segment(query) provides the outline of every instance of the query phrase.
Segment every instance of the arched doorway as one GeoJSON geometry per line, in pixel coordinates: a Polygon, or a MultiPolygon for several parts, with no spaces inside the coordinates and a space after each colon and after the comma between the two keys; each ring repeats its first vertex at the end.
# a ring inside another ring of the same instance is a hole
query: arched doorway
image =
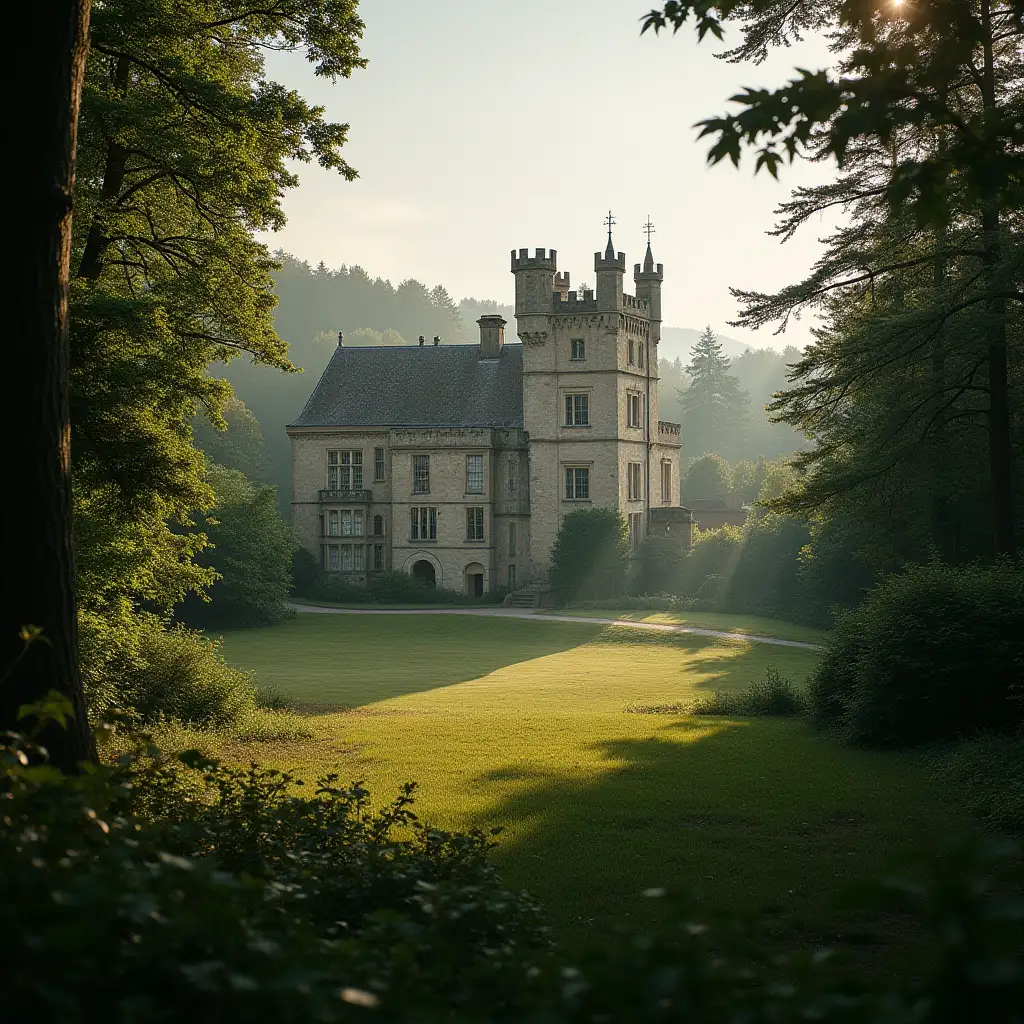
{"type": "Polygon", "coordinates": [[[483,565],[478,562],[474,562],[467,565],[464,570],[465,578],[465,593],[471,597],[482,597],[484,593],[484,577],[485,570],[483,565]]]}
{"type": "Polygon", "coordinates": [[[422,559],[414,563],[412,570],[412,575],[417,582],[429,587],[434,587],[436,583],[435,569],[432,562],[422,559]]]}

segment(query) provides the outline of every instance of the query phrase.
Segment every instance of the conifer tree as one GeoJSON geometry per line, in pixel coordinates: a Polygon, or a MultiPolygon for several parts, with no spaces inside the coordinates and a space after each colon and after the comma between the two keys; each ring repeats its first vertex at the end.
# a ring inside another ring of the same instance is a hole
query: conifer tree
{"type": "Polygon", "coordinates": [[[688,389],[680,393],[682,408],[682,442],[684,450],[692,456],[699,452],[714,451],[728,460],[736,457],[742,447],[747,424],[749,397],[739,386],[738,379],[729,373],[730,362],[709,325],[691,351],[691,358],[686,370],[691,382],[688,389]]]}

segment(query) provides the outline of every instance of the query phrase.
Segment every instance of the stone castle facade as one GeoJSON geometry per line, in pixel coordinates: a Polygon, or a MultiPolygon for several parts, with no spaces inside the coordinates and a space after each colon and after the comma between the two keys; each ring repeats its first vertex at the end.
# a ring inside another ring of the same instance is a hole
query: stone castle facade
{"type": "Polygon", "coordinates": [[[375,573],[396,569],[448,588],[478,595],[498,585],[512,590],[545,582],[552,548],[562,517],[578,507],[617,507],[627,522],[634,549],[650,529],[665,531],[689,517],[679,506],[679,426],[658,419],[658,369],[663,271],[647,246],[645,262],[634,266],[635,295],[624,293],[625,255],[614,251],[610,235],[605,253],[595,253],[596,289],[578,294],[570,288],[569,273],[558,273],[555,250],[512,251],[517,344],[505,343],[506,320],[496,315],[479,319],[480,345],[428,345],[355,348],[339,345],[304,410],[289,428],[293,455],[293,521],[301,542],[327,570],[364,583],[375,573]]]}

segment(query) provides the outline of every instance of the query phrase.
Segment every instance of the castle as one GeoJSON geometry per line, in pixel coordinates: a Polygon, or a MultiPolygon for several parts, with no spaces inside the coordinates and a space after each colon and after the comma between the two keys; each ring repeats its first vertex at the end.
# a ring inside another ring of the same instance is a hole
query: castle
{"type": "Polygon", "coordinates": [[[373,574],[393,569],[410,573],[426,582],[478,596],[496,586],[510,589],[543,586],[560,520],[575,508],[617,507],[625,518],[634,550],[649,529],[668,530],[689,515],[678,507],[680,425],[658,419],[658,348],[661,326],[662,265],[654,263],[649,237],[645,262],[634,266],[635,295],[624,293],[625,255],[614,251],[609,224],[607,249],[594,255],[596,290],[571,291],[569,274],[557,272],[556,250],[512,251],[517,344],[505,343],[505,319],[487,314],[478,320],[480,344],[373,347],[345,347],[341,340],[315,390],[288,432],[292,445],[293,519],[301,544],[316,555],[327,572],[365,583],[373,574]]]}

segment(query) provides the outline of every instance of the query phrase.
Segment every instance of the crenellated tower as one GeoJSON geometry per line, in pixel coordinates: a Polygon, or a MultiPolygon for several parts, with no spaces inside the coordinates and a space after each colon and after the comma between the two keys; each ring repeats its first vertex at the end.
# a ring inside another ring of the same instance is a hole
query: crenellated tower
{"type": "Polygon", "coordinates": [[[624,293],[625,254],[614,251],[609,213],[606,250],[594,254],[596,289],[578,294],[570,288],[569,273],[558,273],[555,250],[512,251],[511,267],[515,280],[517,334],[523,343],[523,392],[524,426],[529,438],[531,554],[535,579],[544,580],[561,518],[576,508],[616,507],[628,521],[635,544],[645,534],[652,504],[678,504],[678,430],[667,438],[657,418],[657,342],[660,337],[662,266],[654,264],[649,244],[643,267],[635,266],[636,296],[624,293]],[[662,481],[673,477],[675,490],[662,491],[662,481]]]}

